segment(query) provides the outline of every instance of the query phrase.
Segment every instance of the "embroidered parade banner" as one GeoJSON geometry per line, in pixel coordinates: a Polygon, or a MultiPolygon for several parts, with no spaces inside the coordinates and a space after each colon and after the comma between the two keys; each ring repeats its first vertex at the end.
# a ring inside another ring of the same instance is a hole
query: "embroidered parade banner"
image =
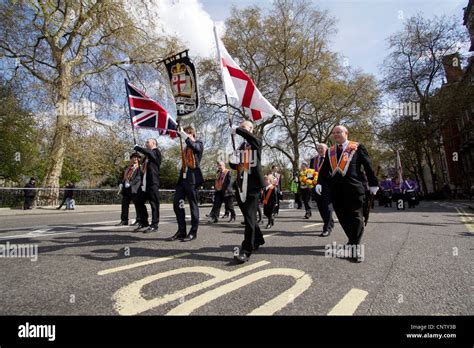
{"type": "Polygon", "coordinates": [[[164,61],[170,81],[171,87],[176,104],[177,114],[178,117],[187,116],[197,111],[199,107],[199,103],[197,83],[196,72],[195,67],[188,55],[188,49],[175,55],[167,58],[164,61]]]}

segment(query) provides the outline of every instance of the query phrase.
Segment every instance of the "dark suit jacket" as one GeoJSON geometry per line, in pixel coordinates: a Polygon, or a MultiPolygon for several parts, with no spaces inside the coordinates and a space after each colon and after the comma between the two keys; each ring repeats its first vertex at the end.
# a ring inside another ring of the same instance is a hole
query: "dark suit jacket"
{"type": "MultiPolygon", "coordinates": [[[[129,188],[125,188],[125,180],[122,181],[123,188],[122,189],[122,194],[137,194],[138,190],[141,185],[141,171],[139,167],[133,174],[129,183],[130,183],[130,187],[129,188]]],[[[128,170],[129,166],[124,170],[128,170]]]]}
{"type": "MultiPolygon", "coordinates": [[[[272,206],[276,205],[278,200],[277,197],[277,187],[274,187],[271,194],[270,195],[268,201],[266,205],[271,206],[272,206]]],[[[268,191],[266,187],[263,190],[260,200],[261,203],[264,203],[264,200],[267,195],[268,191]]]]}
{"type": "Polygon", "coordinates": [[[34,189],[32,188],[35,188],[35,185],[30,182],[28,182],[25,186],[25,188],[30,188],[24,190],[24,196],[27,197],[35,197],[36,193],[34,189]]]}
{"type": "MultiPolygon", "coordinates": [[[[185,183],[195,185],[201,185],[204,181],[201,169],[200,164],[202,158],[203,152],[204,147],[202,141],[198,140],[194,141],[194,142],[188,137],[185,142],[187,146],[191,148],[195,156],[196,162],[196,168],[193,169],[189,168],[187,170],[186,178],[184,181],[185,183]]],[[[177,183],[183,181],[182,173],[181,169],[180,176],[177,183]]]]}
{"type": "MultiPolygon", "coordinates": [[[[237,128],[236,133],[244,138],[249,144],[251,148],[252,152],[252,161],[257,161],[256,166],[249,168],[251,169],[248,178],[248,191],[253,193],[258,192],[264,187],[264,181],[262,173],[261,164],[261,150],[262,144],[261,140],[251,133],[246,130],[242,128],[237,128]],[[257,158],[255,160],[255,153],[257,158]]],[[[237,167],[235,164],[229,163],[230,167],[235,170],[237,167]]],[[[243,143],[239,148],[239,150],[243,150],[243,143]]]]}
{"type": "MultiPolygon", "coordinates": [[[[226,175],[225,174],[224,180],[222,183],[222,187],[221,191],[224,195],[225,196],[229,196],[229,190],[231,194],[232,192],[232,188],[231,183],[232,185],[232,180],[231,171],[229,170],[226,175]]],[[[216,175],[217,175],[221,172],[217,171],[216,175]]]]}
{"type": "Polygon", "coordinates": [[[350,195],[364,195],[365,193],[363,168],[368,179],[369,186],[378,186],[378,180],[373,170],[369,156],[365,147],[360,143],[350,163],[345,176],[343,176],[338,172],[333,176],[331,176],[331,169],[329,156],[330,150],[329,148],[326,154],[325,160],[319,174],[318,182],[324,187],[324,185],[329,185],[331,193],[339,195],[339,194],[350,195]]]}
{"type": "Polygon", "coordinates": [[[159,186],[160,180],[160,169],[162,157],[160,151],[156,148],[152,150],[147,149],[139,146],[135,146],[134,150],[139,152],[143,154],[148,158],[148,162],[146,174],[146,185],[147,187],[155,185],[159,186]]]}

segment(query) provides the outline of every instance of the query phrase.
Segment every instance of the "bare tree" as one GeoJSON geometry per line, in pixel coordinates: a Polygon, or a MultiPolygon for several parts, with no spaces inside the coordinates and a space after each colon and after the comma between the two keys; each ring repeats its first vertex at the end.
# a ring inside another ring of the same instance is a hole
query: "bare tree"
{"type": "Polygon", "coordinates": [[[90,77],[99,76],[112,68],[125,69],[132,64],[155,63],[165,56],[166,40],[151,36],[146,30],[136,25],[124,3],[112,0],[22,1],[11,0],[0,3],[0,57],[4,59],[12,59],[29,73],[44,88],[50,93],[55,107],[55,124],[49,162],[44,181],[46,187],[57,188],[67,147],[67,140],[71,132],[69,108],[75,92],[88,83],[90,77]]]}
{"type": "Polygon", "coordinates": [[[419,146],[424,148],[426,159],[432,173],[433,185],[433,191],[439,189],[443,179],[443,173],[440,154],[441,139],[440,130],[433,121],[433,108],[431,104],[431,97],[433,93],[442,83],[443,71],[443,57],[459,51],[461,47],[460,43],[465,40],[466,34],[456,18],[438,17],[427,19],[418,14],[406,20],[403,30],[392,35],[388,39],[390,53],[386,58],[383,65],[384,83],[386,90],[394,95],[402,102],[417,102],[420,106],[420,120],[422,127],[417,135],[419,146]]]}

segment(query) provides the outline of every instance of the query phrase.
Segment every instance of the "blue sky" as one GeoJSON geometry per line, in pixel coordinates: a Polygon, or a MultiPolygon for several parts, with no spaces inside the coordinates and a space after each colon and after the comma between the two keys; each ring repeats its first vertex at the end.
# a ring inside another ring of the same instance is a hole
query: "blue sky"
{"type": "MultiPolygon", "coordinates": [[[[419,12],[428,17],[444,15],[457,17],[462,25],[463,7],[467,6],[468,0],[337,0],[318,0],[313,2],[315,6],[328,11],[330,15],[336,18],[338,31],[332,40],[332,50],[338,52],[347,58],[346,62],[354,68],[361,68],[364,72],[371,73],[380,78],[379,67],[387,53],[386,37],[403,28],[403,20],[419,12]]],[[[218,22],[223,21],[229,16],[232,5],[241,8],[253,5],[257,5],[262,8],[268,8],[272,2],[268,0],[200,0],[203,9],[208,13],[212,20],[218,22]]]]}

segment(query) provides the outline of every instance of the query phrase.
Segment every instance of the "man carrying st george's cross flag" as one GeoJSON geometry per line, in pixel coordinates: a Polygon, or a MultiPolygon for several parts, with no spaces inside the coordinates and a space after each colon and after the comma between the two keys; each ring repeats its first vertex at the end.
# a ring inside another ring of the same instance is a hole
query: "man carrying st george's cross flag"
{"type": "MultiPolygon", "coordinates": [[[[143,154],[145,158],[141,168],[142,174],[142,184],[137,193],[137,211],[139,211],[139,225],[135,231],[152,232],[158,231],[159,217],[159,191],[160,179],[161,153],[157,147],[157,142],[155,138],[151,138],[146,141],[146,147],[134,146],[134,150],[143,154]],[[147,199],[150,204],[152,212],[152,218],[151,225],[148,224],[148,214],[145,205],[147,199]]],[[[168,133],[171,137],[176,137],[177,125],[165,109],[157,102],[149,97],[132,84],[126,80],[125,81],[132,125],[132,129],[136,128],[148,128],[155,129],[162,133],[168,133]]]]}
{"type": "Polygon", "coordinates": [[[173,56],[166,58],[164,62],[170,81],[171,88],[175,99],[178,120],[180,116],[186,116],[196,112],[199,107],[199,103],[197,83],[195,66],[188,55],[188,49],[173,56]]]}

